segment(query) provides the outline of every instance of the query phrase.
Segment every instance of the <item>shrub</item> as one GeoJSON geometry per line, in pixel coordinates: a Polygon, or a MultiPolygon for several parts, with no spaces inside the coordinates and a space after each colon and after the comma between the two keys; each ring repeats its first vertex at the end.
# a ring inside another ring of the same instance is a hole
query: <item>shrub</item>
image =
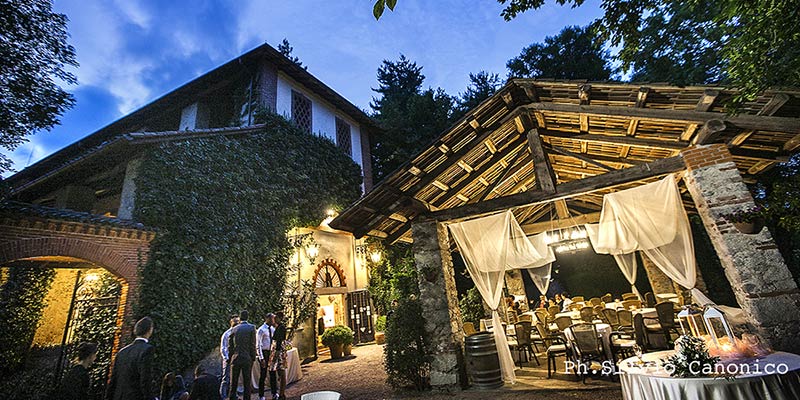
{"type": "Polygon", "coordinates": [[[385,359],[385,366],[388,376],[387,381],[393,388],[412,387],[418,390],[422,390],[429,387],[429,374],[431,358],[428,349],[427,341],[424,335],[424,327],[425,321],[419,300],[413,299],[403,299],[391,316],[387,319],[386,334],[386,345],[384,349],[385,359]]]}
{"type": "Polygon", "coordinates": [[[255,317],[281,308],[290,248],[286,234],[291,227],[317,225],[324,216],[326,209],[350,203],[359,197],[361,180],[359,167],[343,152],[328,140],[306,133],[279,116],[266,115],[264,132],[234,137],[218,136],[163,143],[143,157],[136,182],[135,219],[159,230],[152,244],[147,263],[140,271],[140,300],[135,311],[137,316],[150,315],[155,323],[154,344],[157,348],[155,363],[157,372],[183,370],[192,366],[217,346],[221,333],[226,330],[230,313],[246,309],[255,317]]]}
{"type": "Polygon", "coordinates": [[[330,347],[337,344],[348,345],[352,345],[354,338],[354,333],[351,328],[343,325],[338,325],[334,327],[327,330],[322,334],[321,341],[324,346],[330,347]]]}
{"type": "Polygon", "coordinates": [[[483,300],[477,288],[473,287],[468,290],[461,298],[459,301],[459,306],[462,318],[464,322],[471,322],[477,326],[482,318],[484,318],[486,314],[483,305],[483,300]]]}
{"type": "Polygon", "coordinates": [[[376,320],[375,326],[375,330],[381,332],[385,332],[386,326],[386,321],[387,317],[385,316],[378,316],[376,320]]]}

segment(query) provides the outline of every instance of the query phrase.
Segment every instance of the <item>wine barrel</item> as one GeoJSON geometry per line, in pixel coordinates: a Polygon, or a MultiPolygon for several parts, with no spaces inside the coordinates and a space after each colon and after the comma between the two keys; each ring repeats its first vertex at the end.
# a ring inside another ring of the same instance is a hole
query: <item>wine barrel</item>
{"type": "Polygon", "coordinates": [[[479,389],[493,389],[503,386],[499,360],[494,338],[491,333],[478,333],[473,335],[466,337],[465,342],[467,369],[473,386],[479,389]]]}

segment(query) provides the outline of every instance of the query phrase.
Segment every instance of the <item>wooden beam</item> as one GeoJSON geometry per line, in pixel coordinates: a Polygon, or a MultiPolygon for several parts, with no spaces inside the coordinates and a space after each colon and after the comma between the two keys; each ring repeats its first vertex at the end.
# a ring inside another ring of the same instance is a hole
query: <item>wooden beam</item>
{"type": "Polygon", "coordinates": [[[578,86],[578,95],[580,102],[580,104],[589,104],[591,96],[591,84],[583,84],[578,86]]]}
{"type": "Polygon", "coordinates": [[[783,93],[778,93],[771,98],[762,108],[758,113],[758,115],[762,115],[769,116],[774,115],[790,98],[787,94],[783,93]]]}
{"type": "Polygon", "coordinates": [[[637,93],[637,101],[636,99],[635,107],[639,108],[643,108],[645,105],[650,89],[649,87],[640,87],[637,93]]]}
{"type": "Polygon", "coordinates": [[[531,235],[554,229],[561,229],[579,225],[595,223],[599,222],[601,212],[594,212],[596,213],[585,214],[567,219],[561,219],[550,221],[539,222],[520,225],[526,235],[531,235]]]}
{"type": "Polygon", "coordinates": [[[702,124],[711,119],[720,119],[733,126],[744,129],[764,130],[800,134],[800,118],[765,116],[743,114],[735,115],[729,115],[713,112],[702,112],[694,111],[625,107],[568,104],[556,103],[533,103],[520,107],[543,112],[554,112],[595,115],[605,117],[636,118],[646,121],[658,122],[662,121],[675,122],[691,122],[702,124]]]}
{"type": "Polygon", "coordinates": [[[557,193],[549,193],[541,190],[529,191],[491,199],[480,203],[469,204],[449,209],[444,209],[430,213],[431,217],[440,221],[453,220],[479,216],[513,208],[564,198],[572,197],[623,184],[663,175],[669,173],[680,171],[685,169],[683,158],[679,155],[624,169],[611,171],[603,174],[559,184],[557,193]]]}
{"type": "Polygon", "coordinates": [[[554,206],[559,219],[566,219],[570,218],[570,215],[568,207],[565,199],[560,199],[553,202],[554,206]]]}
{"type": "Polygon", "coordinates": [[[771,161],[759,161],[754,165],[747,170],[747,174],[755,175],[769,169],[773,167],[777,162],[771,161]]]}
{"type": "Polygon", "coordinates": [[[698,124],[694,123],[688,125],[685,130],[681,133],[680,137],[680,141],[690,141],[697,131],[698,127],[698,124]]]}
{"type": "Polygon", "coordinates": [[[695,108],[696,111],[705,112],[712,108],[714,102],[719,95],[719,91],[711,89],[706,89],[703,94],[701,98],[698,102],[695,108]]]}
{"type": "Polygon", "coordinates": [[[700,129],[697,134],[691,142],[692,145],[700,145],[712,143],[713,141],[717,139],[726,128],[726,124],[722,121],[718,119],[713,119],[706,122],[700,129]]]}
{"type": "Polygon", "coordinates": [[[527,153],[521,150],[520,150],[512,161],[505,169],[502,175],[499,176],[491,185],[487,185],[486,189],[474,198],[478,201],[483,201],[486,197],[500,186],[506,183],[517,171],[516,167],[518,162],[523,161],[524,163],[524,157],[521,157],[527,153]]]}
{"type": "Polygon", "coordinates": [[[681,150],[686,148],[688,144],[675,141],[670,141],[654,139],[647,139],[615,135],[593,134],[576,134],[551,130],[545,130],[541,134],[546,137],[554,137],[594,143],[605,143],[657,149],[674,150],[681,150]]]}
{"type": "Polygon", "coordinates": [[[538,188],[544,192],[555,193],[556,178],[544,149],[538,129],[534,128],[529,131],[527,137],[536,176],[537,184],[538,188]]]}
{"type": "Polygon", "coordinates": [[[637,119],[631,119],[628,126],[626,134],[628,136],[635,136],[638,128],[639,120],[637,119]]]}
{"type": "Polygon", "coordinates": [[[785,151],[792,151],[798,148],[800,148],[800,134],[798,134],[784,144],[783,149],[785,151]]]}
{"type": "Polygon", "coordinates": [[[572,157],[605,170],[610,170],[613,169],[587,156],[580,154],[574,153],[570,151],[549,145],[545,148],[551,151],[565,156],[572,157]]]}

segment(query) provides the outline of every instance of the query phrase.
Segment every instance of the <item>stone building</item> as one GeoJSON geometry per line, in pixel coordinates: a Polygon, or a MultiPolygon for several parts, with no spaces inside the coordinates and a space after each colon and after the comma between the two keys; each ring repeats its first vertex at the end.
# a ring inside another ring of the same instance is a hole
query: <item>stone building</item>
{"type": "MultiPolygon", "coordinates": [[[[376,126],[366,114],[311,74],[285,57],[269,45],[264,44],[218,67],[15,174],[6,181],[11,187],[11,201],[0,208],[0,265],[6,277],[9,268],[34,265],[55,268],[57,273],[41,326],[34,339],[36,345],[58,345],[69,341],[74,310],[85,285],[109,274],[120,283],[120,294],[106,306],[116,309],[115,349],[130,336],[132,307],[138,291],[137,269],[147,261],[150,242],[157,236],[156,231],[132,219],[137,188],[135,182],[142,156],[160,142],[222,135],[231,136],[244,135],[265,128],[257,123],[259,111],[271,111],[285,117],[307,132],[329,139],[362,168],[362,189],[368,192],[372,188],[369,137],[376,126]]],[[[363,247],[351,234],[324,227],[320,229],[306,229],[296,235],[309,235],[315,239],[318,257],[302,258],[301,278],[320,281],[319,292],[326,306],[332,305],[333,323],[348,324],[351,320],[346,308],[349,292],[361,297],[368,278],[356,250],[363,247]],[[336,280],[317,279],[319,273],[335,274],[336,280]]],[[[303,353],[314,353],[314,341],[309,341],[311,347],[303,353]]]]}

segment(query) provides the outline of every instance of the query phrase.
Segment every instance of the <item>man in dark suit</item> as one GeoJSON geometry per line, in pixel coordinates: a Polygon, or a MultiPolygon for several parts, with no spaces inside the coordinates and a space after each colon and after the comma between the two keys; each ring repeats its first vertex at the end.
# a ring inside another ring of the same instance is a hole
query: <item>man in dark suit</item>
{"type": "Polygon", "coordinates": [[[192,385],[189,396],[189,400],[220,400],[219,382],[216,376],[206,373],[204,369],[201,365],[198,365],[195,370],[195,379],[192,385]]]}
{"type": "Polygon", "coordinates": [[[244,379],[244,399],[250,399],[251,395],[251,372],[253,363],[256,359],[257,350],[256,345],[256,329],[254,325],[247,322],[248,316],[248,312],[244,309],[240,314],[240,323],[234,328],[230,335],[228,349],[229,358],[228,362],[231,366],[231,378],[229,398],[236,399],[236,387],[238,386],[239,376],[242,375],[244,379]]]}
{"type": "Polygon", "coordinates": [[[154,347],[148,342],[153,332],[153,322],[148,316],[137,321],[134,327],[134,334],[136,338],[133,342],[119,351],[116,356],[106,393],[105,400],[151,400],[155,398],[152,385],[153,375],[152,362],[154,354],[154,347]]]}

